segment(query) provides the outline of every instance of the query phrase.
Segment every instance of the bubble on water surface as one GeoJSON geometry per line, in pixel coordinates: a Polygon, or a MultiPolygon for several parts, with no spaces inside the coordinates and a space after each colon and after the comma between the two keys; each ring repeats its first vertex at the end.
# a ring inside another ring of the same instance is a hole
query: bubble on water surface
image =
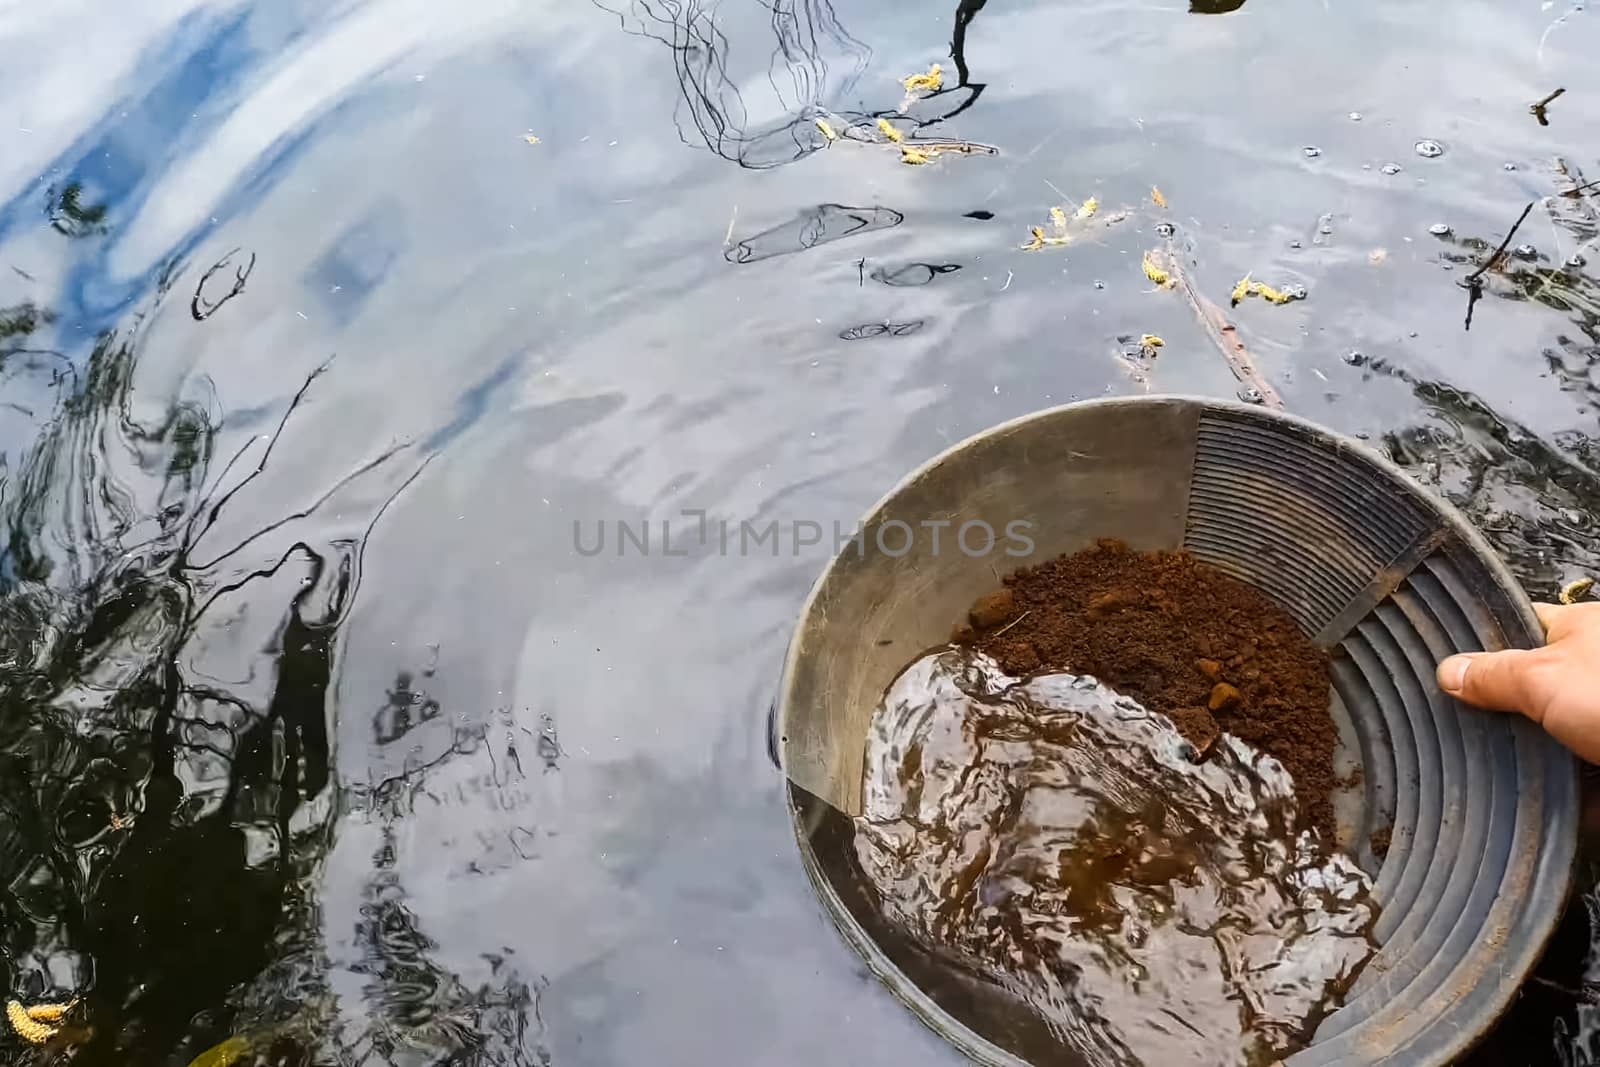
{"type": "Polygon", "coordinates": [[[1381,169],[1385,175],[1393,176],[1401,173],[1403,168],[1397,163],[1392,162],[1383,165],[1381,169]]]}
{"type": "Polygon", "coordinates": [[[1437,158],[1445,154],[1445,147],[1435,140],[1425,139],[1417,141],[1414,147],[1416,154],[1424,158],[1437,158]]]}
{"type": "Polygon", "coordinates": [[[1322,155],[1322,151],[1319,147],[1313,146],[1304,146],[1303,151],[1306,158],[1317,158],[1322,155]]]}

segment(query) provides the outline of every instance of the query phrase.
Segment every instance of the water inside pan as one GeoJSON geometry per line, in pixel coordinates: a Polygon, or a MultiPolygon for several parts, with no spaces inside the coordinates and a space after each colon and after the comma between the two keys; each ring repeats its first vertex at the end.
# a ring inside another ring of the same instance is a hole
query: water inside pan
{"type": "Polygon", "coordinates": [[[1327,857],[1308,835],[1292,841],[1293,785],[1277,762],[1226,735],[1202,765],[1168,720],[1086,677],[1059,674],[1018,681],[978,654],[948,651],[925,655],[899,676],[877,711],[868,741],[864,815],[856,825],[856,853],[888,919],[960,971],[1004,989],[1043,1018],[1063,1045],[1092,1064],[1270,1064],[1304,1043],[1373,953],[1370,881],[1346,856],[1327,857]]]}

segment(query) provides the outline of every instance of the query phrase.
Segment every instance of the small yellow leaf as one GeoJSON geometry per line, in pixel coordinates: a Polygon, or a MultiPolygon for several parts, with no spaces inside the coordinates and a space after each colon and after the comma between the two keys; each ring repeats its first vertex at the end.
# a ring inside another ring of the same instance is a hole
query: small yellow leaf
{"type": "Polygon", "coordinates": [[[903,140],[903,134],[886,119],[880,117],[877,121],[877,127],[888,140],[893,143],[901,143],[903,140]]]}
{"type": "Polygon", "coordinates": [[[1092,217],[1097,211],[1099,206],[1097,198],[1091,197],[1077,209],[1074,217],[1079,220],[1084,220],[1092,217]]]}
{"type": "Polygon", "coordinates": [[[1021,247],[1023,250],[1030,251],[1038,250],[1044,246],[1046,240],[1045,233],[1042,227],[1030,227],[1031,242],[1021,247]]]}
{"type": "Polygon", "coordinates": [[[1256,282],[1251,284],[1251,292],[1274,304],[1282,305],[1291,302],[1295,299],[1294,295],[1276,289],[1263,283],[1256,282]]]}
{"type": "Polygon", "coordinates": [[[838,135],[829,122],[822,118],[815,119],[815,125],[829,143],[835,141],[838,137],[838,135]]]}
{"type": "Polygon", "coordinates": [[[189,1067],[235,1067],[251,1055],[251,1043],[248,1037],[237,1035],[228,1038],[219,1044],[203,1052],[189,1063],[189,1067]]]}
{"type": "Polygon", "coordinates": [[[536,145],[541,143],[541,139],[533,134],[529,133],[524,135],[523,140],[530,145],[536,145]]]}
{"type": "Polygon", "coordinates": [[[1583,577],[1569,583],[1560,590],[1559,597],[1560,603],[1564,605],[1574,604],[1586,597],[1595,585],[1595,579],[1590,577],[1583,577]]]}
{"type": "Polygon", "coordinates": [[[1067,219],[1064,210],[1059,206],[1055,206],[1050,209],[1050,218],[1052,225],[1058,234],[1065,232],[1067,225],[1067,219]]]}
{"type": "Polygon", "coordinates": [[[1152,199],[1156,206],[1164,209],[1168,207],[1168,202],[1158,187],[1153,186],[1151,192],[1152,199]]]}
{"type": "Polygon", "coordinates": [[[1143,259],[1143,267],[1146,277],[1155,284],[1164,288],[1173,285],[1170,274],[1158,265],[1150,252],[1145,252],[1143,259]]]}
{"type": "Polygon", "coordinates": [[[1231,302],[1233,306],[1236,306],[1248,296],[1251,290],[1252,282],[1248,274],[1238,282],[1232,291],[1231,296],[1231,302]]]}
{"type": "Polygon", "coordinates": [[[929,155],[917,149],[907,146],[902,146],[901,162],[908,165],[918,165],[930,163],[929,155]]]}
{"type": "Polygon", "coordinates": [[[940,64],[934,63],[926,73],[910,75],[902,79],[906,92],[912,92],[925,89],[936,93],[942,86],[942,69],[940,64]]]}
{"type": "Polygon", "coordinates": [[[1141,338],[1140,343],[1142,347],[1149,348],[1159,348],[1164,347],[1165,342],[1160,336],[1149,334],[1144,334],[1141,338]]]}

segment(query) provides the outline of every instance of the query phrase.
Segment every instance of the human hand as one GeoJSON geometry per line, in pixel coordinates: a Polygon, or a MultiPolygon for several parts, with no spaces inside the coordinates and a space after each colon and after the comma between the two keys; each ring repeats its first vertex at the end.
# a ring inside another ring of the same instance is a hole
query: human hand
{"type": "Polygon", "coordinates": [[[1547,645],[1538,649],[1460,654],[1446,658],[1437,668],[1437,680],[1445,692],[1477,707],[1520,713],[1539,724],[1557,740],[1585,761],[1600,763],[1600,602],[1571,605],[1534,604],[1535,609],[1547,633],[1547,645]]]}

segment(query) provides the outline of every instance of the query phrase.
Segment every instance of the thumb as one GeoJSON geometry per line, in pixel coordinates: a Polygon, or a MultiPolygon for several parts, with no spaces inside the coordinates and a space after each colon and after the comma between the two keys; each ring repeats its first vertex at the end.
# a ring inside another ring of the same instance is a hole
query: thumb
{"type": "Polygon", "coordinates": [[[1537,720],[1544,703],[1537,692],[1536,668],[1539,656],[1532,650],[1514,649],[1491,653],[1471,653],[1454,655],[1441,662],[1436,671],[1437,682],[1445,692],[1470,704],[1486,709],[1519,712],[1537,720]]]}

